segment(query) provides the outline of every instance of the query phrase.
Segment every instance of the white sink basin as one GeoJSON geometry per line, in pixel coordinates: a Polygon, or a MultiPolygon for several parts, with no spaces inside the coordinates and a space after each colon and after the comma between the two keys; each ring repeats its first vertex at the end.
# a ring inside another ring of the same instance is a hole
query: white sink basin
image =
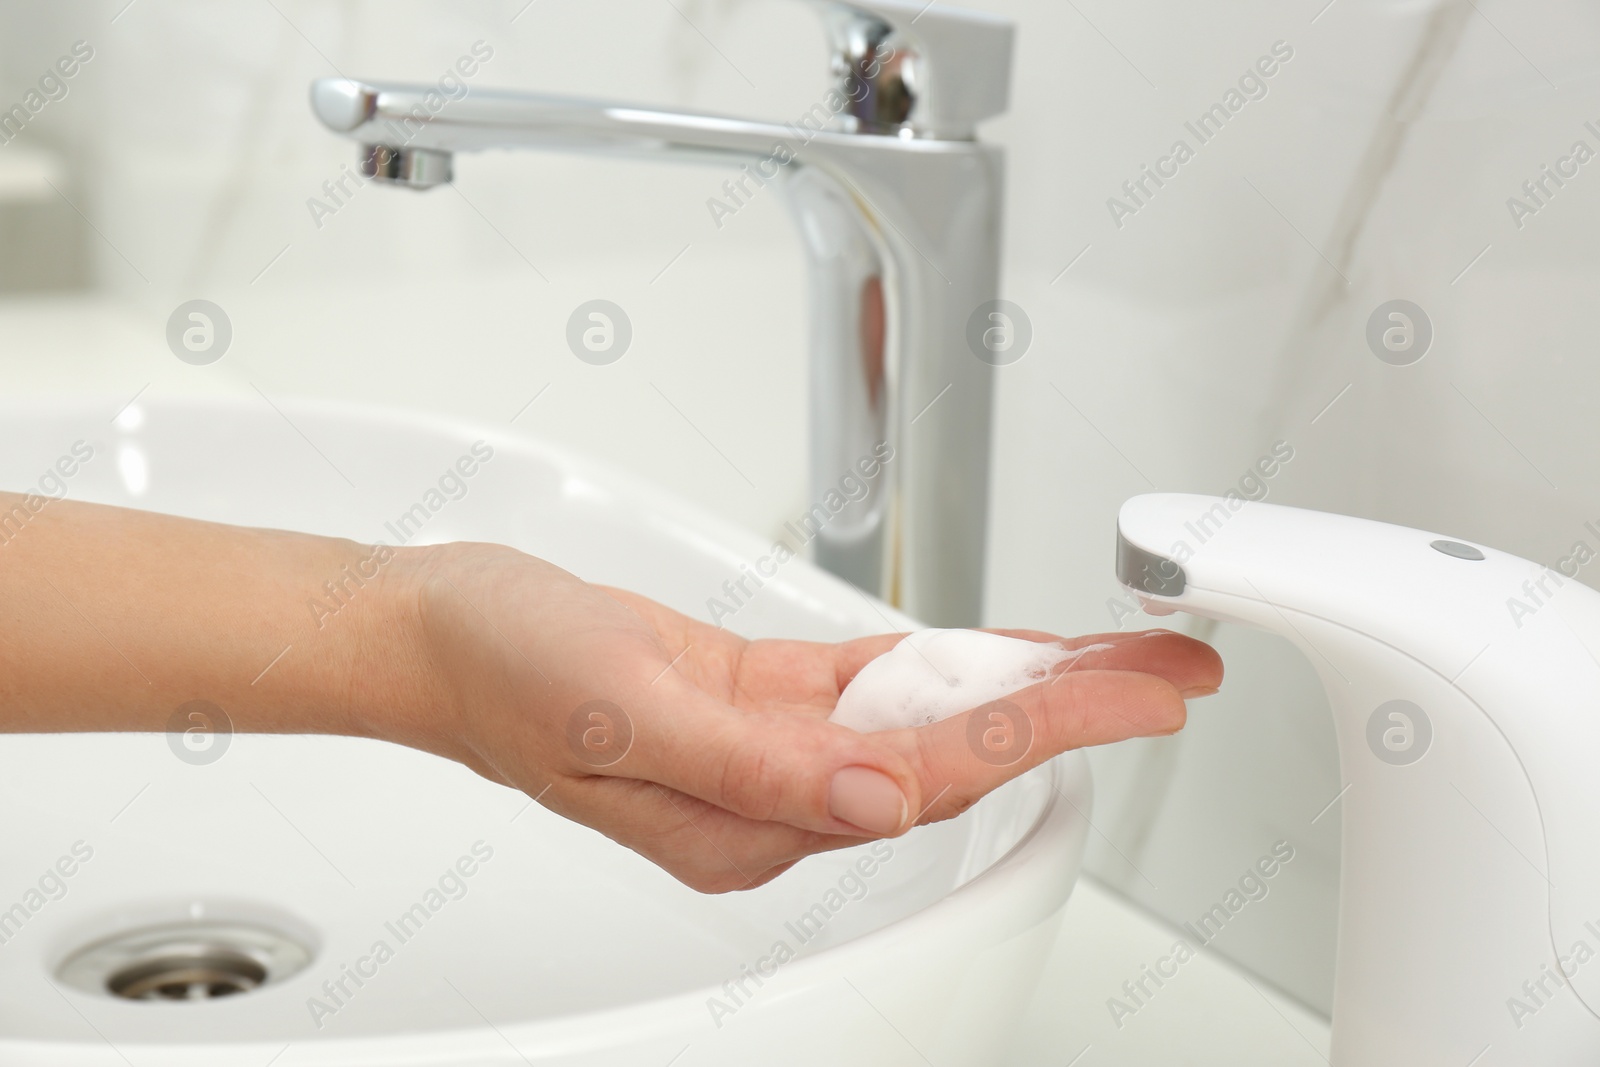
{"type": "MultiPolygon", "coordinates": [[[[178,759],[163,734],[0,737],[0,791],[5,839],[0,884],[0,1064],[30,1065],[580,1064],[584,1065],[823,1064],[995,1065],[1029,999],[1078,869],[1090,796],[1085,761],[1072,754],[1014,781],[957,819],[879,845],[870,878],[850,873],[871,847],[813,858],[759,891],[715,897],[697,895],[624,848],[450,762],[383,743],[328,737],[235,736],[221,758],[204,766],[178,759]],[[303,971],[249,993],[187,1002],[136,1002],[73,986],[58,971],[82,945],[147,924],[196,920],[249,922],[277,929],[315,953],[303,971]],[[475,847],[493,851],[402,941],[390,926],[475,847]],[[93,854],[60,883],[65,893],[27,894],[76,843],[93,854]],[[780,941],[798,954],[774,970],[770,962],[780,941]],[[393,956],[363,964],[382,940],[393,956]],[[344,967],[367,971],[358,987],[344,967]]],[[[284,527],[394,543],[384,524],[410,509],[473,442],[486,439],[496,451],[458,499],[433,514],[412,543],[468,539],[499,541],[545,557],[586,578],[630,587],[702,618],[725,580],[771,547],[626,479],[506,432],[327,404],[140,400],[113,421],[122,399],[12,401],[0,409],[0,487],[24,488],[82,438],[97,454],[70,482],[70,497],[245,524],[284,527]]],[[[794,561],[730,622],[741,633],[834,640],[913,624],[802,562],[794,561]]]]}

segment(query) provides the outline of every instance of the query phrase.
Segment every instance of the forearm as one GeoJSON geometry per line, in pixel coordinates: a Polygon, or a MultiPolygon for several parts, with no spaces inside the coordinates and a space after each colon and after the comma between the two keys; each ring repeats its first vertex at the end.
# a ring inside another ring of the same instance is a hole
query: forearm
{"type": "Polygon", "coordinates": [[[195,699],[219,705],[237,731],[342,733],[416,741],[431,703],[414,618],[413,582],[422,550],[375,550],[354,542],[278,531],[238,528],[136,511],[65,501],[52,501],[21,521],[4,521],[25,498],[0,492],[0,731],[166,730],[176,708],[195,699]]]}

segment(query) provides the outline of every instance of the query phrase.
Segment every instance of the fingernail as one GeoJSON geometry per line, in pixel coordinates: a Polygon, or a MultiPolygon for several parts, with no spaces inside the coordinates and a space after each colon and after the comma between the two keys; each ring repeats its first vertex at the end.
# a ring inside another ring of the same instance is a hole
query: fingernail
{"type": "Polygon", "coordinates": [[[886,775],[865,767],[853,766],[840,769],[832,778],[829,794],[829,811],[834,817],[869,832],[879,834],[894,834],[904,825],[908,814],[908,803],[896,783],[886,775]]]}
{"type": "Polygon", "coordinates": [[[1199,686],[1185,689],[1180,691],[1180,695],[1185,699],[1195,699],[1204,697],[1215,694],[1219,691],[1218,687],[1199,686]]]}

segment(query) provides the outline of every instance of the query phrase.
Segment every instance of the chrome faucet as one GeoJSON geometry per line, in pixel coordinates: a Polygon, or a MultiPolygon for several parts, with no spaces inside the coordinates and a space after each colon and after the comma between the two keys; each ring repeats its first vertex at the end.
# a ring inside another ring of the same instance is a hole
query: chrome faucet
{"type": "Polygon", "coordinates": [[[822,522],[813,543],[819,564],[933,625],[975,625],[982,609],[994,365],[970,335],[984,338],[997,291],[1003,169],[1002,150],[975,140],[975,126],[1007,107],[1013,25],[1003,18],[900,0],[810,0],[826,21],[837,85],[802,121],[785,125],[513,92],[472,91],[446,104],[436,87],[323,78],[312,85],[312,106],[324,125],[360,143],[363,174],[381,181],[423,189],[451,180],[453,152],[506,148],[657,154],[735,160],[765,180],[780,176],[808,258],[811,302],[810,498],[820,502],[885,441],[895,450],[862,495],[822,522]]]}

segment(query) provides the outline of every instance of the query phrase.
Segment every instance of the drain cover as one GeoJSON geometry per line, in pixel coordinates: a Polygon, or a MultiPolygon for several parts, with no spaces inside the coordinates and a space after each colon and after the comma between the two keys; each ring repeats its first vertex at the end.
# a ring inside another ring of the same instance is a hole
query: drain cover
{"type": "Polygon", "coordinates": [[[137,1000],[190,1000],[209,999],[250,991],[263,983],[267,976],[266,968],[253,957],[213,945],[196,944],[157,958],[134,961],[106,978],[106,987],[112,993],[123,998],[137,1000]]]}
{"type": "Polygon", "coordinates": [[[202,1001],[242,994],[290,976],[308,965],[312,954],[302,943],[270,928],[242,923],[184,922],[132,929],[95,942],[70,955],[58,971],[61,981],[79,990],[139,1001],[202,1001]]]}

